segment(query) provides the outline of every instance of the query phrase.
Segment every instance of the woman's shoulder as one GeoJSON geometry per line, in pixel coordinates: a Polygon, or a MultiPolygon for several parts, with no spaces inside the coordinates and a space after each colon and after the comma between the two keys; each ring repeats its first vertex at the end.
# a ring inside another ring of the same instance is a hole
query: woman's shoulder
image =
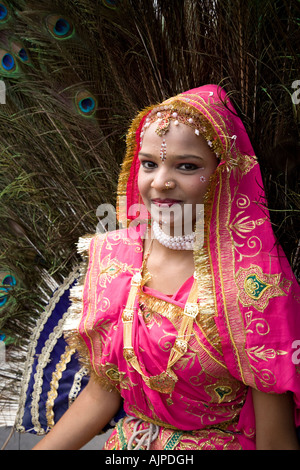
{"type": "Polygon", "coordinates": [[[120,229],[103,233],[99,232],[92,234],[87,234],[79,238],[77,245],[77,250],[79,254],[84,255],[89,253],[91,246],[96,247],[105,244],[111,247],[121,244],[132,245],[141,245],[143,239],[142,235],[144,231],[136,228],[129,227],[129,228],[120,229]]]}

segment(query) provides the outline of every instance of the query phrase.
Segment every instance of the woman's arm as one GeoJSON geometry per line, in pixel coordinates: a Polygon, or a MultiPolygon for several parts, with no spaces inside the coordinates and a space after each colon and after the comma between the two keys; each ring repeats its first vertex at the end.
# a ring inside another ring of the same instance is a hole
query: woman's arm
{"type": "Polygon", "coordinates": [[[300,448],[296,433],[294,421],[293,402],[292,395],[288,393],[280,395],[278,394],[269,394],[256,390],[252,389],[253,400],[255,413],[256,425],[256,446],[257,450],[300,450],[300,448]]]}
{"type": "Polygon", "coordinates": [[[88,384],[75,401],[50,432],[32,449],[35,450],[79,450],[103,429],[104,426],[115,416],[119,409],[121,402],[120,394],[116,391],[108,392],[102,389],[96,382],[91,379],[88,384]]]}

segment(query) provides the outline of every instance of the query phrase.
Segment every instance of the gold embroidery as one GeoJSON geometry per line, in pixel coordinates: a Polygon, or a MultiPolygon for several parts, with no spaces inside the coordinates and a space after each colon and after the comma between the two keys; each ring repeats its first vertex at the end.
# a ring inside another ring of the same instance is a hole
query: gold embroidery
{"type": "Polygon", "coordinates": [[[263,311],[267,306],[271,298],[281,296],[285,296],[286,294],[279,286],[281,274],[274,274],[272,275],[264,274],[261,268],[255,265],[251,265],[248,269],[240,268],[236,276],[236,283],[239,289],[239,299],[243,306],[252,306],[259,311],[263,311]]]}
{"type": "Polygon", "coordinates": [[[113,250],[113,246],[115,246],[121,243],[131,246],[135,246],[135,252],[137,253],[142,252],[143,248],[143,247],[139,240],[135,240],[135,239],[130,237],[124,236],[124,232],[120,231],[121,230],[117,230],[113,232],[110,232],[110,237],[106,239],[106,249],[111,251],[113,250]]]}
{"type": "Polygon", "coordinates": [[[125,263],[121,262],[115,258],[111,259],[111,253],[101,260],[99,279],[99,284],[102,288],[106,288],[107,283],[111,283],[114,279],[124,272],[129,271],[132,275],[135,271],[135,269],[125,263]]]}
{"type": "Polygon", "coordinates": [[[178,371],[181,370],[185,370],[188,366],[189,364],[189,369],[190,369],[194,366],[196,358],[197,358],[197,354],[194,352],[187,351],[184,356],[180,358],[174,367],[174,370],[178,371]]]}
{"type": "Polygon", "coordinates": [[[214,388],[215,393],[218,395],[219,399],[219,403],[222,403],[227,395],[229,395],[232,393],[232,389],[229,387],[223,386],[219,386],[214,388]]]}
{"type": "Polygon", "coordinates": [[[144,375],[144,380],[148,387],[152,390],[158,391],[158,392],[167,394],[172,392],[177,381],[178,381],[178,377],[176,375],[172,370],[173,369],[168,368],[167,370],[158,375],[154,376],[146,377],[144,375]]]}
{"type": "Polygon", "coordinates": [[[161,317],[167,318],[172,321],[174,321],[179,318],[182,318],[183,312],[183,308],[145,293],[141,289],[139,293],[139,303],[141,312],[143,316],[145,322],[147,326],[151,327],[154,322],[159,325],[161,324],[161,317]]]}
{"type": "Polygon", "coordinates": [[[261,347],[257,346],[250,348],[246,349],[247,353],[251,359],[257,362],[260,360],[267,361],[276,358],[277,356],[284,355],[288,354],[287,351],[277,350],[271,349],[273,348],[264,349],[265,347],[263,344],[261,347]]]}
{"type": "Polygon", "coordinates": [[[106,374],[109,378],[111,380],[114,382],[119,382],[120,380],[120,375],[119,371],[114,368],[111,368],[106,371],[106,374]]]}
{"type": "MultiPolygon", "coordinates": [[[[235,401],[238,394],[244,388],[244,394],[246,391],[245,387],[241,383],[241,382],[232,378],[223,378],[217,379],[213,378],[211,379],[212,383],[205,386],[205,390],[207,394],[211,397],[210,404],[219,403],[224,403],[228,404],[235,401]]],[[[232,407],[231,411],[236,412],[241,406],[239,402],[236,402],[232,407]]],[[[241,401],[244,402],[244,397],[241,401]]],[[[218,414],[219,412],[222,410],[218,410],[218,414]]]]}
{"type": "Polygon", "coordinates": [[[143,420],[144,421],[158,425],[163,427],[167,429],[171,429],[175,430],[178,428],[168,423],[161,420],[156,416],[153,418],[151,418],[144,414],[142,410],[138,409],[136,405],[131,404],[129,407],[130,408],[130,412],[135,416],[143,420]]]}
{"type": "Polygon", "coordinates": [[[235,215],[229,226],[232,236],[240,237],[238,239],[234,238],[234,248],[239,257],[237,261],[241,261],[244,257],[248,258],[257,256],[260,252],[262,247],[262,242],[260,238],[256,236],[249,237],[249,235],[257,226],[261,226],[267,219],[267,217],[263,218],[259,218],[255,220],[251,220],[249,215],[245,211],[251,204],[249,197],[246,195],[240,193],[236,195],[235,205],[240,211],[235,215]],[[247,240],[245,244],[245,239],[247,240]]]}
{"type": "Polygon", "coordinates": [[[258,380],[260,380],[260,381],[264,387],[272,387],[277,383],[276,378],[272,371],[265,369],[260,370],[256,369],[253,365],[251,367],[253,370],[258,380]]]}
{"type": "MultiPolygon", "coordinates": [[[[212,449],[221,448],[235,450],[242,448],[235,432],[228,431],[229,426],[236,424],[231,421],[224,422],[214,426],[206,426],[200,429],[189,431],[185,431],[172,427],[168,428],[159,420],[152,420],[141,414],[135,412],[133,414],[145,422],[138,425],[141,431],[149,427],[149,423],[153,423],[160,426],[159,432],[154,444],[149,450],[181,450],[185,451],[189,450],[212,449]]],[[[123,450],[127,448],[128,442],[133,433],[136,422],[135,420],[129,421],[125,418],[117,423],[115,430],[106,442],[104,450],[123,450]]]]}
{"type": "Polygon", "coordinates": [[[242,154],[238,152],[237,153],[237,165],[236,167],[241,174],[244,175],[250,172],[258,163],[255,156],[251,156],[242,154]]]}
{"type": "Polygon", "coordinates": [[[271,286],[270,284],[264,283],[261,281],[259,277],[255,274],[253,275],[247,276],[244,283],[244,289],[248,296],[255,300],[259,300],[263,295],[266,289],[270,288],[271,286]]]}
{"type": "Polygon", "coordinates": [[[230,224],[230,229],[235,233],[241,238],[245,239],[246,238],[248,233],[252,231],[258,226],[262,225],[267,219],[268,218],[262,218],[255,220],[250,220],[250,216],[245,216],[245,211],[239,211],[241,212],[237,213],[233,220],[230,224]]]}
{"type": "MultiPolygon", "coordinates": [[[[226,369],[220,356],[222,352],[219,334],[216,324],[214,320],[214,315],[202,314],[202,309],[200,314],[197,318],[194,327],[193,335],[189,342],[189,348],[183,357],[181,357],[173,368],[174,371],[183,370],[187,367],[192,367],[198,354],[199,346],[205,353],[205,359],[201,352],[201,364],[206,363],[208,358],[226,369]],[[207,341],[213,350],[203,343],[207,341]],[[199,330],[201,331],[203,338],[200,339],[199,330]]],[[[183,312],[182,308],[147,294],[141,290],[140,295],[140,309],[145,323],[149,329],[154,325],[161,326],[162,322],[162,317],[168,318],[173,324],[176,330],[178,331],[183,312]]],[[[168,349],[163,348],[164,352],[168,349]]]]}
{"type": "Polygon", "coordinates": [[[253,329],[252,329],[255,325],[256,332],[261,336],[267,335],[270,331],[270,327],[266,319],[262,318],[253,318],[253,313],[254,312],[250,311],[245,313],[246,327],[246,332],[249,333],[253,333],[253,329]]]}
{"type": "Polygon", "coordinates": [[[52,375],[52,379],[50,383],[50,390],[48,391],[48,395],[46,405],[46,414],[47,424],[50,429],[55,425],[54,418],[54,402],[58,394],[58,390],[59,382],[62,376],[63,371],[66,369],[67,365],[70,361],[75,351],[74,349],[67,345],[65,351],[61,356],[60,360],[58,364],[56,364],[56,368],[52,375]]]}
{"type": "MultiPolygon", "coordinates": [[[[211,272],[215,274],[212,278],[215,302],[222,313],[221,321],[226,325],[226,330],[230,347],[230,352],[235,362],[235,366],[240,376],[240,380],[247,384],[255,384],[255,379],[253,371],[250,366],[248,357],[244,348],[245,340],[245,328],[242,315],[237,314],[237,291],[235,283],[235,262],[236,258],[235,251],[236,247],[233,238],[233,233],[229,228],[231,220],[231,214],[233,199],[237,196],[232,191],[230,184],[231,172],[221,168],[220,164],[214,174],[214,181],[210,196],[210,203],[208,215],[209,225],[207,229],[207,244],[210,241],[209,232],[216,233],[216,243],[212,246],[208,245],[209,257],[211,272]],[[215,209],[214,217],[212,218],[213,209],[215,209]]],[[[242,198],[239,208],[242,209],[246,207],[249,202],[246,198],[242,198]]]]}
{"type": "MultiPolygon", "coordinates": [[[[123,336],[124,340],[123,355],[128,362],[141,376],[146,384],[152,389],[164,393],[170,394],[173,390],[178,379],[172,368],[184,354],[186,350],[181,343],[175,343],[171,350],[166,370],[160,374],[153,376],[148,376],[143,372],[136,355],[133,350],[132,343],[133,314],[136,298],[140,289],[141,277],[140,273],[140,278],[135,281],[135,276],[132,278],[130,290],[125,310],[125,322],[123,316],[123,336]]],[[[198,316],[199,312],[197,301],[197,284],[195,279],[184,309],[177,337],[181,342],[181,338],[187,338],[183,341],[189,341],[192,333],[194,320],[198,316]]]]}
{"type": "MultiPolygon", "coordinates": [[[[19,408],[16,416],[15,425],[17,431],[21,432],[25,432],[25,429],[22,424],[27,397],[26,393],[30,380],[33,369],[34,362],[36,358],[35,353],[39,338],[59,299],[63,292],[70,288],[70,286],[78,276],[79,272],[78,266],[66,279],[64,283],[54,294],[44,312],[38,320],[32,335],[24,368],[24,371],[21,383],[19,408]]],[[[47,342],[49,348],[43,348],[42,353],[39,355],[37,367],[37,375],[35,375],[35,383],[34,390],[32,394],[32,406],[31,410],[34,421],[35,430],[40,435],[44,434],[45,430],[42,428],[38,418],[39,412],[39,405],[40,395],[43,383],[43,371],[46,366],[49,359],[49,352],[55,343],[57,337],[61,336],[63,330],[67,315],[65,314],[63,319],[57,332],[57,336],[50,344],[47,342]]]]}

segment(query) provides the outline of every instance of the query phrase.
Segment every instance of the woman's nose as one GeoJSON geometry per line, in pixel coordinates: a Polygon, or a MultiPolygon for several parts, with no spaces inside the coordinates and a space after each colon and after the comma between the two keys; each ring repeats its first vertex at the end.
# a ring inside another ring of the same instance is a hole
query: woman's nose
{"type": "Polygon", "coordinates": [[[162,168],[157,171],[156,171],[151,184],[151,187],[157,190],[161,191],[175,187],[175,183],[171,177],[170,173],[166,168],[162,168]],[[172,181],[172,185],[168,184],[172,181]]]}

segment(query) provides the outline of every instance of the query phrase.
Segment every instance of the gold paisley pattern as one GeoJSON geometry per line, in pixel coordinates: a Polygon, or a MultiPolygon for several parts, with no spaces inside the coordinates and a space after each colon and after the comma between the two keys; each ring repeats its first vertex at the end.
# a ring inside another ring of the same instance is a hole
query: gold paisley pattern
{"type": "Polygon", "coordinates": [[[287,293],[280,286],[281,278],[281,274],[277,274],[271,275],[265,274],[259,266],[251,265],[248,269],[240,268],[236,276],[236,283],[239,289],[239,299],[243,306],[247,307],[251,306],[262,313],[267,306],[270,299],[280,296],[286,296],[290,286],[286,285],[287,293]]]}

